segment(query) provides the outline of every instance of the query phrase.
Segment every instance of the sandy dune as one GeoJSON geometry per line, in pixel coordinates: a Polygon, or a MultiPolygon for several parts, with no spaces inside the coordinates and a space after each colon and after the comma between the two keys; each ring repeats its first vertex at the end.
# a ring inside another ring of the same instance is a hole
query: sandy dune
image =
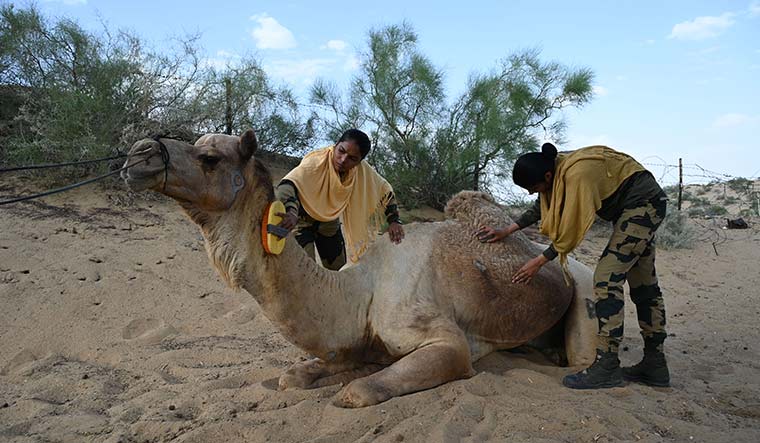
{"type": "MultiPolygon", "coordinates": [[[[314,442],[392,441],[417,442],[493,441],[546,442],[672,441],[677,442],[760,442],[760,266],[760,233],[757,228],[741,231],[703,230],[703,241],[694,251],[659,251],[658,264],[667,304],[670,338],[665,342],[673,376],[673,388],[655,389],[633,384],[609,390],[578,392],[563,388],[559,380],[572,369],[556,367],[532,351],[495,353],[476,363],[476,376],[360,410],[337,409],[330,403],[339,386],[307,391],[276,391],[276,378],[290,364],[307,356],[284,340],[263,315],[250,295],[227,290],[209,266],[199,233],[171,201],[131,196],[122,191],[92,187],[41,200],[0,208],[0,442],[62,441],[67,442],[240,442],[245,441],[314,442]]],[[[630,300],[622,361],[632,364],[641,357],[641,342],[630,300]]],[[[578,258],[591,264],[603,245],[603,236],[590,237],[579,250],[578,258]]],[[[23,182],[0,185],[3,195],[24,192],[23,182]]]]}

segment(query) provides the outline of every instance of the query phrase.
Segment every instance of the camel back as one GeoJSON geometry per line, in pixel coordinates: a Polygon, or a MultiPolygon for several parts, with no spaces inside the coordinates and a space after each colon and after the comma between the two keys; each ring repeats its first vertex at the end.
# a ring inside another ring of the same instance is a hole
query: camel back
{"type": "Polygon", "coordinates": [[[542,253],[542,248],[531,241],[523,234],[518,232],[508,237],[505,241],[491,244],[479,242],[473,234],[480,225],[506,226],[513,222],[499,206],[488,196],[480,192],[462,191],[450,200],[446,208],[446,216],[459,222],[451,223],[437,232],[433,254],[434,267],[437,271],[436,282],[460,295],[454,304],[457,321],[467,332],[497,343],[518,345],[529,341],[549,329],[561,319],[572,300],[573,289],[567,286],[557,263],[549,263],[542,268],[529,285],[511,283],[512,275],[529,260],[542,253]]]}

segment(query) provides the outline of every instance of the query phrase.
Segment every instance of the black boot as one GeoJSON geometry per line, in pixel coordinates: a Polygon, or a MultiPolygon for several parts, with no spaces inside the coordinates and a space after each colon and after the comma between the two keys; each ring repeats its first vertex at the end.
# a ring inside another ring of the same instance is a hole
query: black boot
{"type": "Polygon", "coordinates": [[[670,382],[669,372],[663,351],[645,349],[643,359],[637,364],[633,366],[623,368],[623,378],[628,381],[637,382],[651,386],[660,387],[670,387],[670,382]]]}
{"type": "Polygon", "coordinates": [[[597,351],[596,361],[590,367],[580,372],[563,377],[563,383],[566,387],[574,389],[592,389],[618,387],[624,385],[620,366],[620,362],[616,353],[612,352],[603,352],[597,351]]]}

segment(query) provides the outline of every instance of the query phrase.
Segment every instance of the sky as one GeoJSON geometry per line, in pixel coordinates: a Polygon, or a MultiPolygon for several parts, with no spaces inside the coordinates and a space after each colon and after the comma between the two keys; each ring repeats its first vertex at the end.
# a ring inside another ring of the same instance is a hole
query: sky
{"type": "Polygon", "coordinates": [[[409,23],[418,34],[418,49],[443,71],[450,102],[465,90],[470,75],[496,70],[500,60],[520,50],[538,48],[544,62],[554,61],[570,67],[583,67],[593,70],[595,98],[583,108],[564,112],[569,127],[560,149],[572,149],[593,144],[604,144],[633,155],[666,184],[678,183],[678,158],[683,158],[685,183],[705,182],[710,178],[757,177],[760,172],[760,0],[715,0],[521,1],[387,0],[380,2],[258,0],[250,1],[38,0],[37,5],[49,17],[69,17],[93,32],[101,31],[103,22],[110,28],[129,29],[158,49],[175,37],[199,32],[208,63],[228,63],[247,53],[257,56],[272,81],[289,86],[303,97],[317,77],[345,86],[356,72],[361,54],[366,51],[367,31],[391,24],[409,23]]]}

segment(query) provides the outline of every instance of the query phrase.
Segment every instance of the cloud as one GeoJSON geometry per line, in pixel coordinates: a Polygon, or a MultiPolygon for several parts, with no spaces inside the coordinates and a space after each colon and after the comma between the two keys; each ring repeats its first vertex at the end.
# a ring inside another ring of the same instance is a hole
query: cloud
{"type": "Polygon", "coordinates": [[[760,15],[760,1],[753,1],[750,5],[748,10],[750,17],[759,17],[760,15]]]}
{"type": "Polygon", "coordinates": [[[683,40],[701,40],[716,37],[729,28],[735,23],[734,18],[734,13],[727,12],[719,16],[710,16],[698,17],[691,21],[686,21],[675,25],[672,30],[668,38],[683,40]]]}
{"type": "Polygon", "coordinates": [[[275,60],[265,64],[265,71],[274,78],[281,79],[289,83],[301,85],[310,85],[318,77],[329,70],[334,66],[336,61],[334,59],[318,58],[313,58],[309,59],[289,60],[286,59],[275,60]]]}
{"type": "Polygon", "coordinates": [[[357,58],[354,54],[350,54],[346,59],[343,65],[343,69],[346,71],[353,71],[359,69],[360,65],[360,61],[358,57],[357,58]]]}
{"type": "Polygon", "coordinates": [[[653,39],[649,39],[644,42],[648,45],[654,45],[656,42],[657,41],[653,39]]]}
{"type": "Polygon", "coordinates": [[[750,125],[760,124],[760,115],[753,116],[739,113],[727,113],[716,118],[713,122],[712,127],[716,129],[724,129],[735,128],[750,125]]]}
{"type": "Polygon", "coordinates": [[[205,66],[212,67],[220,70],[236,64],[242,57],[239,55],[228,51],[222,50],[218,50],[215,57],[210,57],[203,59],[201,63],[205,66]]]}
{"type": "Polygon", "coordinates": [[[348,45],[345,41],[341,40],[329,40],[325,46],[322,47],[324,48],[340,52],[344,51],[348,46],[348,45]]]}
{"type": "Polygon", "coordinates": [[[596,85],[592,87],[592,89],[593,93],[598,96],[603,97],[608,95],[608,89],[604,87],[599,85],[596,85]]]}
{"type": "Polygon", "coordinates": [[[256,21],[258,25],[251,33],[252,36],[256,43],[256,47],[260,49],[288,49],[296,46],[296,40],[290,30],[283,26],[275,19],[264,13],[252,16],[251,20],[256,21]]]}

